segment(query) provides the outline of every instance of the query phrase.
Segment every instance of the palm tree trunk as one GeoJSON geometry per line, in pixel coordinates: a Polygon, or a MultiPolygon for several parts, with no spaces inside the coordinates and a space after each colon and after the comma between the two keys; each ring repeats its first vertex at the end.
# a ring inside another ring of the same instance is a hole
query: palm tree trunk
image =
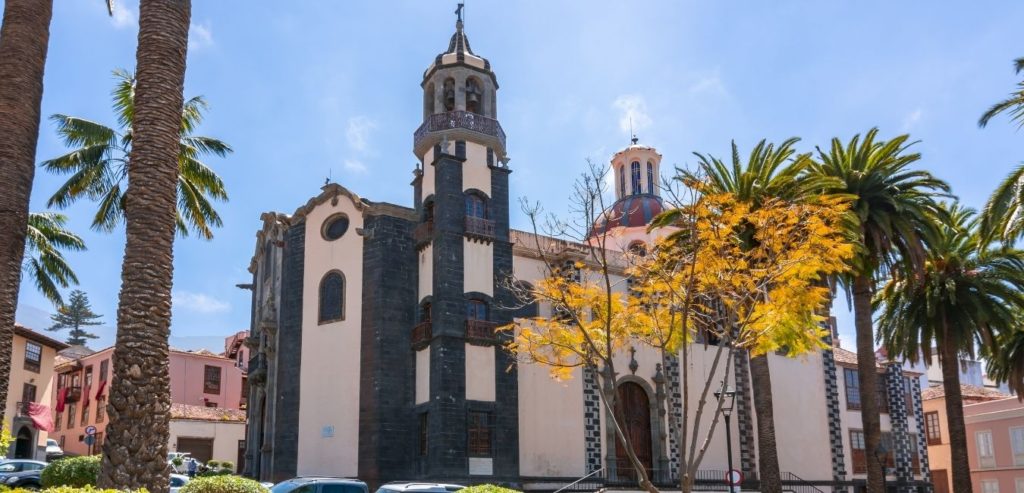
{"type": "Polygon", "coordinates": [[[874,458],[881,441],[879,405],[877,398],[878,375],[877,370],[877,363],[874,351],[873,313],[871,304],[873,279],[868,275],[859,275],[853,281],[853,298],[855,321],[862,424],[864,434],[867,471],[867,493],[884,493],[884,472],[881,464],[874,458]]]}
{"type": "Polygon", "coordinates": [[[767,354],[750,358],[750,374],[757,422],[758,444],[758,463],[760,478],[760,492],[765,493],[780,493],[782,489],[780,468],[778,458],[774,426],[772,384],[767,354]]]}
{"type": "Polygon", "coordinates": [[[944,344],[940,349],[942,356],[941,366],[945,396],[946,416],[950,447],[953,492],[962,493],[972,493],[972,487],[967,448],[968,447],[963,410],[963,404],[959,374],[960,365],[956,347],[951,344],[944,344]]]}
{"type": "MultiPolygon", "coordinates": [[[[44,69],[49,39],[49,26],[52,15],[52,0],[6,0],[0,31],[0,403],[7,402],[14,324],[20,284],[31,189],[34,176],[36,146],[39,132],[44,69]]],[[[0,408],[0,427],[2,427],[4,410],[0,408]]]]}
{"type": "Polygon", "coordinates": [[[169,467],[166,460],[170,403],[168,345],[170,320],[179,142],[191,0],[141,0],[140,5],[133,146],[130,157],[126,210],[126,245],[122,269],[122,282],[118,311],[118,325],[109,402],[109,420],[98,484],[105,488],[131,489],[146,488],[153,493],[167,493],[169,467]]]}

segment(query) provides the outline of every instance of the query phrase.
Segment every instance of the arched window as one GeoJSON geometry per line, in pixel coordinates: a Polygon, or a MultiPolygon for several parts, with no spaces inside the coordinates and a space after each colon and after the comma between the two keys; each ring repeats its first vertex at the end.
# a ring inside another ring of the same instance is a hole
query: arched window
{"type": "Polygon", "coordinates": [[[320,284],[319,293],[319,324],[342,320],[344,319],[344,306],[345,280],[343,274],[338,271],[331,271],[325,275],[320,284]]]}
{"type": "Polygon", "coordinates": [[[635,241],[630,243],[627,249],[631,254],[636,255],[642,257],[646,256],[647,252],[646,244],[642,241],[635,241]]]}
{"type": "Polygon", "coordinates": [[[466,316],[467,320],[487,320],[487,305],[484,301],[472,299],[466,301],[466,316]]]}
{"type": "Polygon", "coordinates": [[[465,198],[466,216],[486,219],[487,215],[486,202],[480,195],[473,193],[466,193],[465,198]]]}
{"type": "Polygon", "coordinates": [[[641,172],[640,163],[636,161],[631,163],[631,180],[632,178],[631,187],[631,192],[633,195],[642,193],[641,182],[641,172]]]}
{"type": "Polygon", "coordinates": [[[443,84],[443,98],[445,111],[451,111],[455,110],[455,81],[451,78],[447,78],[443,84]]]}
{"type": "Polygon", "coordinates": [[[619,167],[619,193],[620,197],[625,196],[625,188],[626,184],[625,177],[625,172],[624,167],[619,167]]]}
{"type": "Polygon", "coordinates": [[[430,322],[432,319],[432,303],[429,301],[425,301],[421,306],[420,318],[420,322],[430,322]]]}
{"type": "Polygon", "coordinates": [[[424,118],[434,113],[434,108],[436,95],[435,92],[435,87],[433,83],[430,83],[426,88],[424,94],[424,118]]]}
{"type": "Polygon", "coordinates": [[[648,161],[647,164],[647,193],[654,194],[655,179],[654,176],[654,167],[652,162],[648,161]]]}

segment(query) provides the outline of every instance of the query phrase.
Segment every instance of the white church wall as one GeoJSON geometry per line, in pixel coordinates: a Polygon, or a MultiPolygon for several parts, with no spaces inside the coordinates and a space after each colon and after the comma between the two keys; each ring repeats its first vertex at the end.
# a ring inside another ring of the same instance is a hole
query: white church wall
{"type": "Polygon", "coordinates": [[[418,255],[419,259],[418,262],[419,268],[418,285],[419,301],[422,301],[426,297],[432,295],[432,281],[433,265],[432,244],[429,244],[420,251],[418,255]]]}
{"type": "Polygon", "coordinates": [[[465,344],[466,400],[495,401],[495,348],[490,346],[478,346],[465,344]]]}
{"type": "Polygon", "coordinates": [[[466,142],[466,161],[462,168],[463,172],[463,190],[477,189],[491,198],[491,171],[487,165],[487,152],[485,146],[472,142],[466,142]]]}
{"type": "Polygon", "coordinates": [[[775,432],[780,471],[790,472],[807,479],[828,479],[827,472],[831,470],[831,449],[828,437],[828,415],[825,394],[824,367],[820,351],[790,359],[773,353],[768,355],[772,387],[775,432]],[[807,440],[809,436],[823,438],[819,440],[807,440]]]}
{"type": "Polygon", "coordinates": [[[425,199],[431,196],[435,193],[435,172],[433,164],[434,154],[433,148],[429,148],[424,154],[422,163],[423,169],[423,175],[421,183],[421,197],[425,199]]]}
{"type": "Polygon", "coordinates": [[[416,352],[415,363],[416,366],[415,371],[416,376],[415,389],[415,404],[421,404],[429,401],[430,379],[430,346],[416,352]]]}
{"type": "Polygon", "coordinates": [[[359,427],[360,328],[361,322],[363,238],[356,233],[357,228],[363,228],[363,215],[346,195],[339,195],[335,206],[329,200],[317,206],[306,215],[306,232],[303,301],[302,361],[300,387],[311,391],[301,393],[299,411],[297,473],[301,475],[327,475],[352,476],[357,475],[359,427]],[[333,270],[341,271],[345,276],[344,319],[331,323],[319,324],[319,284],[324,275],[333,270]],[[347,232],[338,240],[328,241],[320,234],[324,221],[337,212],[346,214],[350,222],[347,232]]]}
{"type": "Polygon", "coordinates": [[[580,370],[575,370],[571,379],[558,381],[552,378],[547,367],[534,364],[522,364],[518,366],[519,440],[520,475],[530,477],[579,477],[585,475],[585,450],[583,416],[583,384],[580,370]]]}
{"type": "Polygon", "coordinates": [[[491,244],[474,241],[464,237],[464,248],[463,252],[464,258],[464,291],[484,293],[489,296],[493,296],[494,279],[493,268],[493,249],[491,244]]]}

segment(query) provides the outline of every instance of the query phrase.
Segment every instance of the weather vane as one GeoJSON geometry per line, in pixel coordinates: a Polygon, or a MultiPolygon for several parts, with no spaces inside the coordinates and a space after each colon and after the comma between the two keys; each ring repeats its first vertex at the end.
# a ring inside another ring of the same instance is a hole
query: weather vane
{"type": "Polygon", "coordinates": [[[460,22],[464,21],[463,20],[463,16],[462,12],[464,8],[465,3],[458,3],[458,4],[457,8],[455,12],[457,16],[457,20],[460,22]]]}

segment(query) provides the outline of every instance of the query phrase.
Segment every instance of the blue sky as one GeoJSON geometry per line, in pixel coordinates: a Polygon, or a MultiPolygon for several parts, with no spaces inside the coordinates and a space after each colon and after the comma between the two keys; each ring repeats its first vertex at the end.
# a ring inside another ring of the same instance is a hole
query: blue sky
{"type": "MultiPolygon", "coordinates": [[[[878,126],[885,137],[907,132],[920,142],[921,164],[947,181],[968,205],[979,207],[1000,178],[1024,158],[1024,137],[1002,117],[983,130],[975,125],[980,113],[1015,87],[1011,60],[1022,55],[1019,20],[1024,16],[1024,3],[1004,1],[967,6],[950,2],[832,2],[546,1],[490,2],[468,0],[465,26],[475,52],[490,59],[500,84],[498,116],[508,136],[513,196],[541,199],[548,210],[565,212],[568,186],[590,158],[602,162],[627,142],[630,117],[642,142],[657,147],[664,156],[663,167],[693,165],[692,151],[727,156],[731,138],[746,152],[757,140],[801,137],[804,150],[878,126]]],[[[217,348],[225,336],[248,326],[249,296],[234,285],[245,281],[261,211],[292,212],[318,191],[327,176],[369,199],[411,205],[412,134],[421,121],[421,74],[453,33],[455,1],[286,2],[194,1],[185,96],[204,95],[212,106],[200,133],[224,139],[237,150],[229,158],[208,160],[226,181],[232,200],[219,206],[225,225],[211,242],[190,238],[176,242],[172,346],[217,348]]],[[[109,101],[113,68],[134,66],[138,0],[119,0],[114,18],[107,17],[103,1],[55,1],[42,114],[65,113],[113,124],[109,101]]],[[[97,311],[107,316],[97,348],[112,344],[124,234],[98,234],[87,229],[95,205],[84,202],[68,210],[72,227],[84,235],[90,250],[69,256],[97,311]]],[[[22,286],[17,320],[36,329],[46,328],[52,307],[27,283],[22,286]]],[[[38,171],[32,209],[39,212],[62,179],[38,171]]],[[[49,122],[43,121],[37,159],[53,158],[64,151],[49,122]]],[[[852,347],[852,319],[843,299],[836,306],[845,347],[852,347]]],[[[512,225],[526,228],[525,218],[513,209],[512,225]]]]}

